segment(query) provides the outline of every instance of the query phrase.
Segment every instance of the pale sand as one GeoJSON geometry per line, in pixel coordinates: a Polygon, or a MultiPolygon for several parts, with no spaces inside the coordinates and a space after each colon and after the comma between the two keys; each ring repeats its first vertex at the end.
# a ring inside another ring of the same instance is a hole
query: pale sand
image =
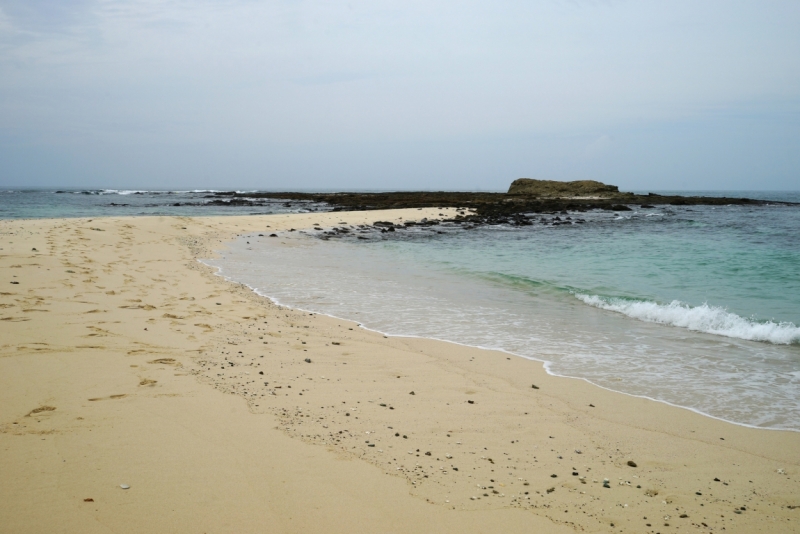
{"type": "Polygon", "coordinates": [[[388,338],[345,321],[278,307],[239,285],[227,283],[197,261],[239,233],[336,224],[434,217],[438,210],[212,218],[149,218],[0,221],[0,532],[661,532],[685,531],[800,532],[800,433],[747,429],[658,403],[606,391],[581,381],[547,376],[540,364],[499,353],[421,339],[388,338]]]}

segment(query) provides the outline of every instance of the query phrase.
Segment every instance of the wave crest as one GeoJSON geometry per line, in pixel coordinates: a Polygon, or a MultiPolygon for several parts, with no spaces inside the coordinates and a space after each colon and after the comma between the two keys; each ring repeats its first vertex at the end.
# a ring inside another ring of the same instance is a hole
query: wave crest
{"type": "MultiPolygon", "coordinates": [[[[140,195],[148,194],[153,195],[176,194],[189,194],[212,193],[221,192],[220,190],[206,189],[184,190],[128,190],[106,189],[98,189],[94,190],[56,190],[55,193],[60,194],[95,195],[120,195],[124,196],[133,194],[140,195]]],[[[244,193],[238,190],[237,193],[244,193]]]]}
{"type": "Polygon", "coordinates": [[[659,304],[655,302],[622,299],[575,293],[575,297],[587,304],[602,309],[617,312],[638,320],[685,328],[690,330],[753,341],[769,342],[775,344],[800,344],[800,328],[790,322],[758,321],[742,317],[721,307],[705,304],[694,307],[676,300],[668,304],[659,304]]]}

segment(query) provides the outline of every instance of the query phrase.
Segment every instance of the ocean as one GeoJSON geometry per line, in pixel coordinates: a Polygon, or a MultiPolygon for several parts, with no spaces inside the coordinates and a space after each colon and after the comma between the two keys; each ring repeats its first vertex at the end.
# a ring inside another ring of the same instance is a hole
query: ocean
{"type": "MultiPolygon", "coordinates": [[[[660,206],[616,212],[604,211],[542,215],[543,222],[524,227],[443,225],[384,233],[353,227],[342,212],[337,226],[351,231],[341,239],[319,240],[320,232],[281,234],[280,241],[248,234],[227,245],[218,259],[203,261],[218,268],[221,275],[244,284],[284,305],[349,319],[388,335],[417,336],[494,349],[543,363],[550,374],[582,379],[611,390],[654,399],[742,425],[800,431],[800,206],[771,205],[759,206],[660,206]]],[[[280,201],[249,207],[212,204],[208,191],[142,192],[106,190],[58,192],[41,190],[28,192],[0,192],[0,218],[135,215],[209,215],[329,211],[329,206],[280,201]]],[[[692,192],[683,194],[744,197],[800,203],[799,192],[692,192]]]]}
{"type": "MultiPolygon", "coordinates": [[[[544,223],[525,227],[478,227],[472,230],[443,226],[379,233],[351,228],[344,212],[338,226],[351,229],[350,237],[326,241],[316,237],[320,232],[282,234],[280,242],[252,234],[240,237],[223,251],[221,258],[206,261],[227,278],[243,283],[282,304],[356,321],[363,326],[389,335],[426,337],[499,350],[544,363],[549,373],[585,380],[611,390],[665,402],[737,424],[800,431],[800,206],[665,206],[621,212],[598,211],[560,215],[561,224],[544,223]],[[587,222],[572,224],[578,217],[587,222]]],[[[799,193],[750,193],[741,195],[800,203],[799,193]]],[[[721,196],[733,196],[732,192],[705,192],[721,196]]]]}
{"type": "Polygon", "coordinates": [[[106,216],[156,216],[161,215],[184,216],[212,216],[327,211],[329,207],[306,201],[265,200],[259,198],[258,203],[264,205],[243,206],[231,204],[230,198],[221,198],[215,195],[216,190],[192,190],[180,191],[97,189],[0,189],[0,219],[101,217],[106,216]]]}

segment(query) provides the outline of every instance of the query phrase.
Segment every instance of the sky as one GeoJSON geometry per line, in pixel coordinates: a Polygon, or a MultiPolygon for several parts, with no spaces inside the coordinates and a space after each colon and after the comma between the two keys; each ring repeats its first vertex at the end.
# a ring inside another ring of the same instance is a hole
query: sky
{"type": "Polygon", "coordinates": [[[505,190],[513,179],[598,180],[629,190],[800,190],[800,1],[662,0],[393,1],[119,0],[0,0],[0,187],[68,187],[188,189],[343,190],[505,190]]]}

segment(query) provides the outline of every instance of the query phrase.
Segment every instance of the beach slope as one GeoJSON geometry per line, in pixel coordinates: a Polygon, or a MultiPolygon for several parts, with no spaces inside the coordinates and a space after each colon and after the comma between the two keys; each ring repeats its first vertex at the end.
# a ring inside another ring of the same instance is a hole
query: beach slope
{"type": "MultiPolygon", "coordinates": [[[[799,433],[744,428],[652,401],[609,392],[581,381],[547,376],[540,364],[500,353],[429,340],[387,337],[347,321],[279,307],[241,285],[227,282],[199,261],[237,236],[336,224],[345,214],[341,213],[212,218],[161,217],[0,221],[0,532],[663,532],[692,529],[732,532],[796,532],[800,528],[799,433]]],[[[347,212],[350,224],[438,217],[441,209],[347,212]]]]}

